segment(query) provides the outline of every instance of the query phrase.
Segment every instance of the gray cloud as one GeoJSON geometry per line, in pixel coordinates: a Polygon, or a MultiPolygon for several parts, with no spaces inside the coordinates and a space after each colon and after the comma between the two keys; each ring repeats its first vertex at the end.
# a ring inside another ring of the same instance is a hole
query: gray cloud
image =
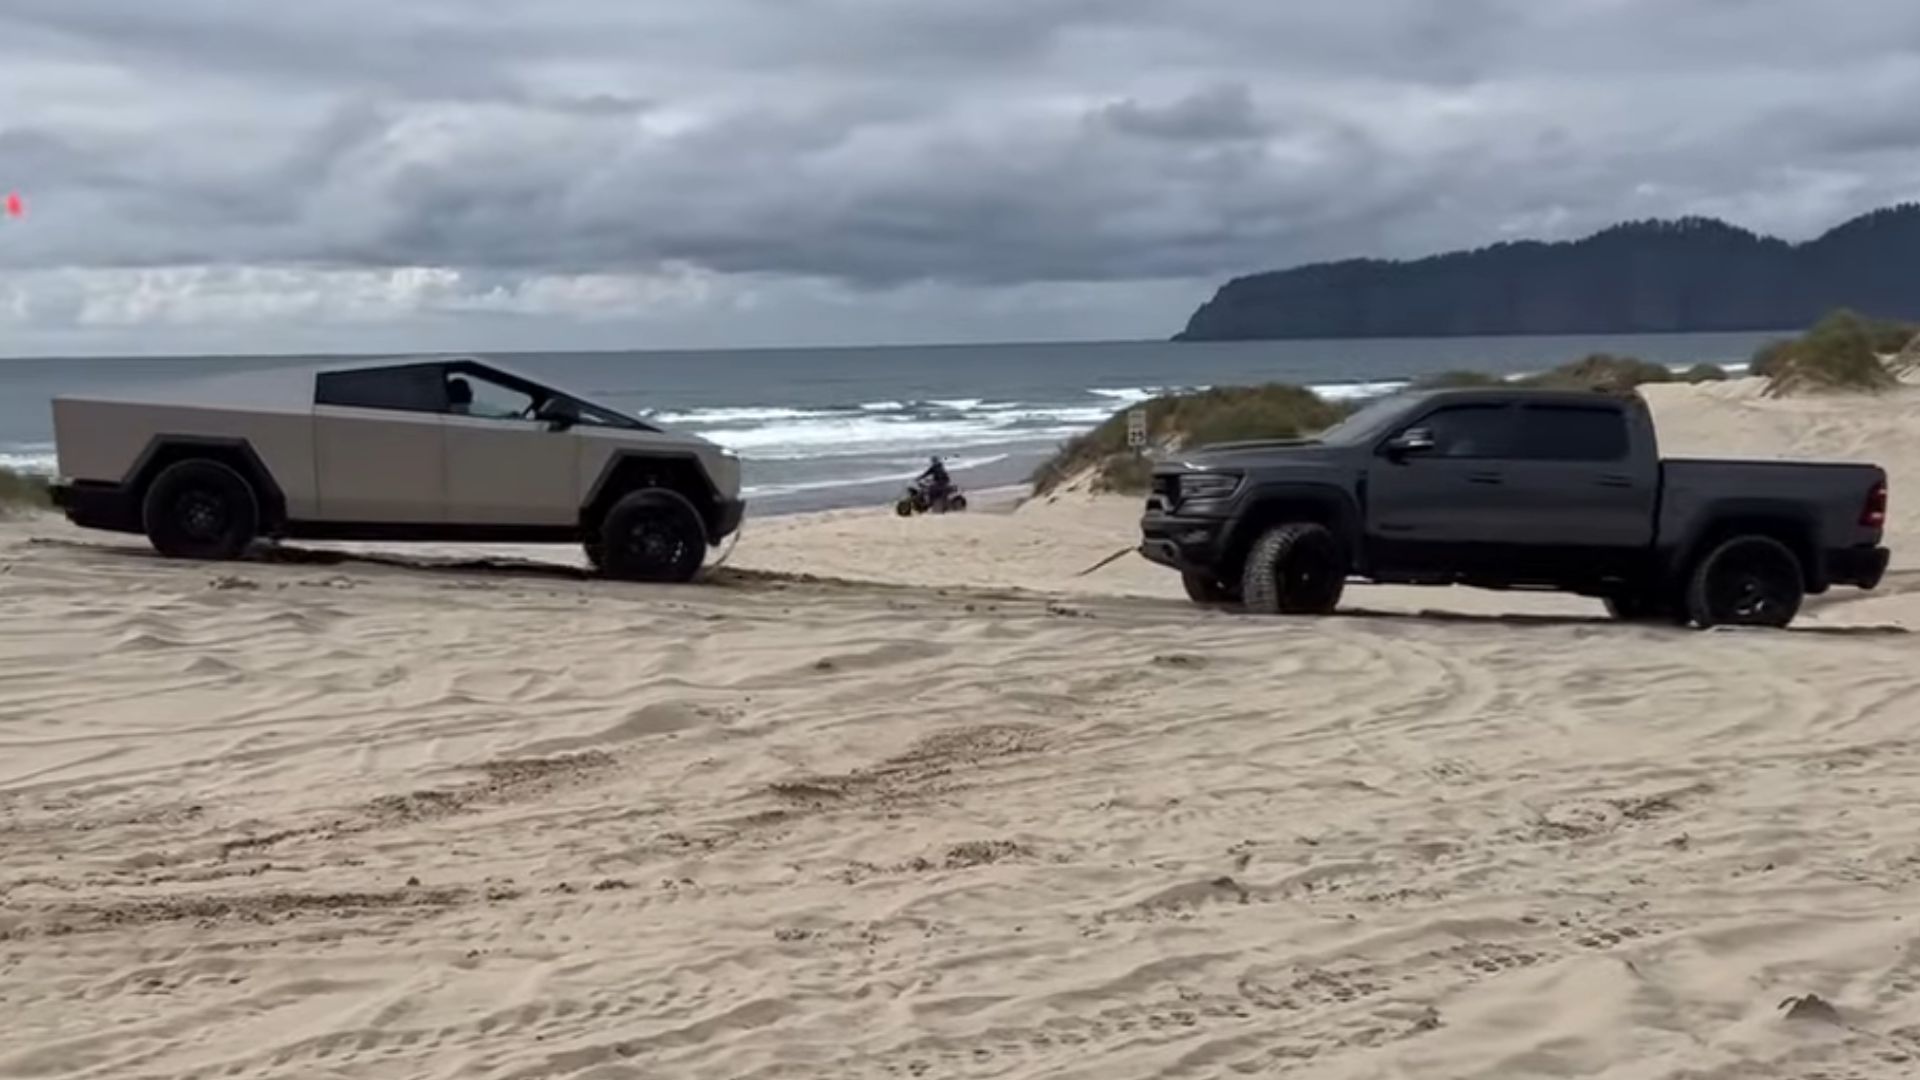
{"type": "Polygon", "coordinates": [[[1116,102],[1097,111],[1095,118],[1117,131],[1146,138],[1206,142],[1257,139],[1268,131],[1246,85],[1235,83],[1207,88],[1158,107],[1129,99],[1116,102]]]}
{"type": "MultiPolygon", "coordinates": [[[[553,283],[677,279],[690,272],[717,325],[734,300],[788,313],[828,297],[927,289],[957,306],[941,321],[964,335],[969,295],[1042,319],[1111,305],[1117,333],[1162,332],[1177,323],[1183,281],[1190,301],[1229,274],[1346,254],[1408,255],[1524,234],[1572,235],[1622,218],[1720,212],[1742,224],[1801,236],[1871,206],[1920,195],[1920,9],[1906,0],[1856,0],[1843,17],[1810,0],[336,0],[326,5],[235,5],[222,0],[13,0],[0,10],[0,185],[32,196],[25,227],[0,224],[0,290],[50,289],[48,275],[248,267],[311,274],[315,289],[438,267],[458,276],[454,294],[510,297],[519,314],[550,302],[558,319],[605,291],[553,283]],[[1073,304],[1003,302],[1020,289],[1073,304]]],[[[281,289],[282,278],[148,275],[144,289],[196,290],[238,306],[246,288],[281,289]]],[[[395,293],[425,309],[459,304],[418,291],[395,293]]],[[[385,306],[303,308],[316,320],[385,306]]],[[[46,319],[88,309],[44,297],[46,319]]]]}

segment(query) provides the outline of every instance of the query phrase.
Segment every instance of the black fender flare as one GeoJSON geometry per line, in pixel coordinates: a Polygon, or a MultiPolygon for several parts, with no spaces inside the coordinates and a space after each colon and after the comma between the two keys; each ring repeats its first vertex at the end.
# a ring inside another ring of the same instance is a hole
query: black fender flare
{"type": "Polygon", "coordinates": [[[1346,550],[1350,563],[1357,567],[1365,560],[1360,505],[1354,493],[1337,484],[1323,481],[1284,480],[1263,482],[1255,481],[1244,494],[1222,533],[1219,565],[1228,573],[1235,571],[1258,536],[1272,525],[1288,521],[1311,521],[1326,526],[1346,550]]]}
{"type": "Polygon", "coordinates": [[[1815,594],[1828,589],[1821,552],[1826,549],[1818,516],[1801,502],[1763,497],[1735,497],[1709,500],[1687,515],[1680,531],[1670,540],[1662,537],[1656,561],[1661,582],[1671,587],[1683,580],[1697,560],[1718,543],[1733,536],[1747,534],[1768,536],[1783,542],[1801,562],[1807,591],[1815,594]]]}

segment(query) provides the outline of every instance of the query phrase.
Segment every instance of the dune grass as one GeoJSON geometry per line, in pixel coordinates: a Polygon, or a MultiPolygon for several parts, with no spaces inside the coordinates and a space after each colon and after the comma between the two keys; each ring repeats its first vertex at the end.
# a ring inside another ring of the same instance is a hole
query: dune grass
{"type": "Polygon", "coordinates": [[[1615,392],[1628,392],[1641,385],[1674,382],[1679,377],[1665,366],[1634,357],[1598,353],[1518,381],[1517,385],[1545,389],[1593,390],[1615,392]]]}
{"type": "Polygon", "coordinates": [[[1675,382],[1691,383],[1724,380],[1728,374],[1715,364],[1700,363],[1679,374],[1662,365],[1630,356],[1596,353],[1538,374],[1511,379],[1481,371],[1457,370],[1417,379],[1413,384],[1416,389],[1457,389],[1507,386],[1520,388],[1582,390],[1623,393],[1642,385],[1675,382]]]}
{"type": "Polygon", "coordinates": [[[52,506],[48,481],[43,477],[0,467],[0,513],[34,511],[48,509],[52,506]]]}
{"type": "Polygon", "coordinates": [[[1324,400],[1309,390],[1286,383],[1261,386],[1221,388],[1159,397],[1118,412],[1094,430],[1070,440],[1032,475],[1035,492],[1043,495],[1086,470],[1094,470],[1093,487],[1098,491],[1132,494],[1145,493],[1150,480],[1151,464],[1127,446],[1128,414],[1134,407],[1146,410],[1149,446],[1161,449],[1188,448],[1249,440],[1292,438],[1323,430],[1346,416],[1348,407],[1324,400]]]}
{"type": "Polygon", "coordinates": [[[1419,390],[1462,389],[1497,387],[1507,385],[1509,381],[1500,376],[1480,371],[1463,369],[1449,371],[1422,377],[1413,382],[1412,388],[1419,390]]]}
{"type": "Polygon", "coordinates": [[[1750,363],[1750,372],[1768,379],[1767,395],[1776,396],[1812,392],[1880,392],[1894,387],[1899,381],[1883,356],[1900,351],[1914,337],[1911,326],[1868,319],[1846,309],[1830,313],[1800,338],[1772,342],[1758,349],[1750,363]]]}

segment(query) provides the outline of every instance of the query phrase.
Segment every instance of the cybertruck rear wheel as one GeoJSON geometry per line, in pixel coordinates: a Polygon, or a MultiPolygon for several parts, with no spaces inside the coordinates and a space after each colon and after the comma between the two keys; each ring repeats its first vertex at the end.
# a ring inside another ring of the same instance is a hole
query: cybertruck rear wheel
{"type": "Polygon", "coordinates": [[[701,570],[707,551],[706,529],[697,511],[684,496],[666,489],[649,489],[631,493],[619,500],[607,514],[601,529],[601,569],[606,576],[621,580],[658,583],[684,583],[692,580],[701,570]]]}
{"type": "Polygon", "coordinates": [[[143,500],[143,521],[146,534],[155,550],[166,557],[208,560],[232,560],[244,554],[258,534],[260,505],[250,485],[242,475],[222,462],[205,459],[188,459],[164,468],[150,485],[143,500]]]}

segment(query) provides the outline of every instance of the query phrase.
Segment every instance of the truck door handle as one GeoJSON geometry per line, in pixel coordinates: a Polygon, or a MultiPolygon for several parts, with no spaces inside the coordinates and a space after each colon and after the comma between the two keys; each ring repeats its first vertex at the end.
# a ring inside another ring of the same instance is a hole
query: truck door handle
{"type": "Polygon", "coordinates": [[[1596,481],[1598,486],[1621,488],[1627,488],[1633,485],[1632,477],[1616,474],[1607,474],[1599,477],[1596,481]]]}
{"type": "Polygon", "coordinates": [[[1470,484],[1497,485],[1503,484],[1503,476],[1500,472],[1488,471],[1469,473],[1467,479],[1470,484]]]}

